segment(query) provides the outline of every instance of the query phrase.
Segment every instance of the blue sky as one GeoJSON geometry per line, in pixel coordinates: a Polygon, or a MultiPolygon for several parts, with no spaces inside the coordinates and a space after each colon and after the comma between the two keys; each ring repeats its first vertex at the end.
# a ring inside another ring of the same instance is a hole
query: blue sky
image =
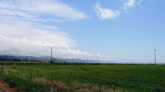
{"type": "Polygon", "coordinates": [[[157,49],[157,63],[165,63],[165,15],[164,7],[165,1],[151,0],[88,0],[0,0],[0,41],[1,43],[0,54],[4,55],[18,55],[49,56],[50,52],[50,47],[53,47],[53,55],[54,57],[79,59],[102,60],[102,62],[125,63],[154,63],[154,49],[157,49]]]}

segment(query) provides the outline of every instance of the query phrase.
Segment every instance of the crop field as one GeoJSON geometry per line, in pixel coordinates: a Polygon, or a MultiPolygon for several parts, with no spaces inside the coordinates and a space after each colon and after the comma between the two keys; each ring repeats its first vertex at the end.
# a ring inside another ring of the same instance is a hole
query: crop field
{"type": "Polygon", "coordinates": [[[24,64],[20,65],[15,64],[11,65],[3,65],[3,71],[2,69],[2,65],[1,68],[2,72],[1,72],[5,82],[6,80],[11,86],[15,87],[19,90],[24,90],[25,92],[29,92],[29,90],[33,91],[34,92],[45,92],[42,90],[47,90],[47,92],[165,92],[165,65],[101,65],[103,64],[97,65],[73,65],[75,64],[66,65],[60,64],[62,65],[52,64],[38,64],[30,65],[24,64]],[[27,83],[29,87],[24,88],[24,85],[27,85],[27,83]],[[27,89],[29,88],[33,88],[34,89],[27,89]],[[39,85],[40,86],[35,86],[35,85],[39,85]]]}

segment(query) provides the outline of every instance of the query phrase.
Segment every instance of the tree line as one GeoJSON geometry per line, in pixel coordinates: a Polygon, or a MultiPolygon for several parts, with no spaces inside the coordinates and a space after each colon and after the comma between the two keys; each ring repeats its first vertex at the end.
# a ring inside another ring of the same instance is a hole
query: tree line
{"type": "Polygon", "coordinates": [[[0,61],[16,61],[20,62],[18,61],[22,62],[21,61],[34,62],[43,62],[43,61],[35,59],[31,59],[27,57],[23,57],[25,58],[21,57],[23,58],[14,56],[1,55],[0,57],[0,61]]]}

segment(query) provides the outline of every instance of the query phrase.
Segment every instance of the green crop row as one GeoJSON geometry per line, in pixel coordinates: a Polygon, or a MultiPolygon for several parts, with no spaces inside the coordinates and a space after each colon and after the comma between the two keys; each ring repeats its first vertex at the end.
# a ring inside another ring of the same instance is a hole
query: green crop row
{"type": "Polygon", "coordinates": [[[112,91],[120,91],[137,92],[141,91],[142,92],[165,92],[165,65],[58,65],[54,64],[52,65],[48,64],[34,65],[28,65],[24,64],[26,65],[5,65],[3,70],[4,71],[2,72],[11,77],[12,76],[28,81],[34,82],[38,84],[40,84],[51,87],[52,86],[59,90],[74,92],[81,91],[87,91],[96,92],[103,91],[107,92],[112,91]]]}

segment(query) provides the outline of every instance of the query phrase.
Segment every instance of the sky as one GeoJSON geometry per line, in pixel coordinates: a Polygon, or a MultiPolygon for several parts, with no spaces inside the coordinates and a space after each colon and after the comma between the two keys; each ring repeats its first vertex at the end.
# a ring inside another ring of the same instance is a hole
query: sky
{"type": "Polygon", "coordinates": [[[165,1],[163,0],[0,0],[0,55],[8,55],[31,56],[50,56],[50,48],[53,47],[53,57],[57,58],[62,58],[92,60],[99,60],[103,63],[154,63],[154,49],[156,49],[156,57],[157,63],[165,63],[165,5],[164,7],[165,1]]]}

